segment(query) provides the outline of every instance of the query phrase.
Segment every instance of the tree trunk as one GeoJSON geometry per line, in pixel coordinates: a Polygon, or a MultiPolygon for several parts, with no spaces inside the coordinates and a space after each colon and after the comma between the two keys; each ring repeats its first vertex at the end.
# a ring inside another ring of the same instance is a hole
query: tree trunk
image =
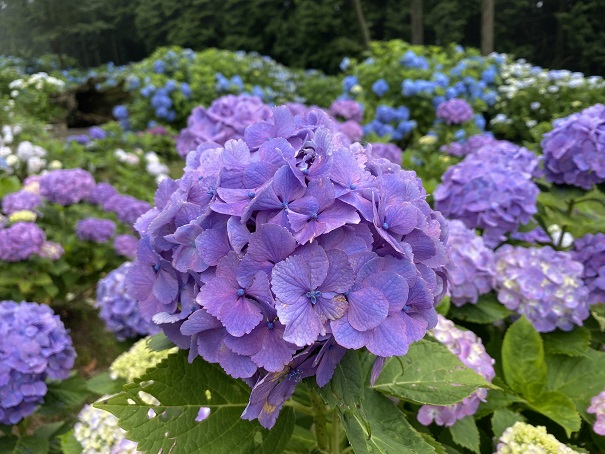
{"type": "Polygon", "coordinates": [[[360,29],[361,29],[363,41],[365,49],[370,50],[370,35],[368,26],[364,16],[362,7],[361,0],[353,0],[354,5],[360,29]]]}
{"type": "Polygon", "coordinates": [[[494,51],[494,24],[495,4],[495,0],[482,0],[482,15],[481,38],[481,51],[484,56],[494,51]]]}
{"type": "Polygon", "coordinates": [[[422,45],[423,43],[423,5],[422,0],[411,0],[411,9],[410,13],[411,19],[411,44],[422,45]]]}

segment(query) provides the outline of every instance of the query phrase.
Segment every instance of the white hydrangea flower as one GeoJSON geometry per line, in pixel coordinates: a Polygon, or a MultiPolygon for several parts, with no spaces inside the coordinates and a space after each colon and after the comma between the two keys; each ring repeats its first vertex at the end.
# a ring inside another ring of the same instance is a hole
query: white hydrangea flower
{"type": "Polygon", "coordinates": [[[554,436],[547,433],[546,428],[541,426],[535,427],[522,422],[517,422],[506,430],[499,439],[500,443],[498,444],[496,454],[579,454],[579,453],[558,441],[554,436]]]}
{"type": "Polygon", "coordinates": [[[44,168],[46,164],[46,160],[36,156],[32,157],[27,160],[27,170],[28,174],[34,174],[39,172],[44,168]]]}
{"type": "MultiPolygon", "coordinates": [[[[78,416],[78,421],[74,427],[74,436],[81,446],[83,454],[99,454],[103,453],[114,454],[133,454],[138,453],[136,443],[126,439],[126,432],[118,426],[118,419],[112,414],[103,410],[95,408],[90,405],[85,405],[78,416]]],[[[109,396],[105,396],[102,400],[109,396]]]]}

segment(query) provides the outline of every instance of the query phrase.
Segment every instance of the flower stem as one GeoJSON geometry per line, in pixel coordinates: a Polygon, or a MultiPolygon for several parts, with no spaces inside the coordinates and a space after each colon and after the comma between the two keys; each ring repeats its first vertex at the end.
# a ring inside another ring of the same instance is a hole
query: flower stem
{"type": "Polygon", "coordinates": [[[332,416],[332,433],[331,442],[332,440],[331,453],[334,454],[340,454],[341,436],[341,422],[337,411],[333,409],[332,416]]]}
{"type": "Polygon", "coordinates": [[[298,402],[292,399],[289,399],[285,404],[285,406],[288,406],[292,408],[296,411],[298,411],[307,415],[313,416],[315,414],[314,413],[313,409],[298,402]]]}
{"type": "Polygon", "coordinates": [[[314,429],[318,445],[321,452],[330,452],[330,437],[327,429],[326,406],[323,400],[315,390],[310,390],[310,396],[313,407],[314,419],[314,429]]]}

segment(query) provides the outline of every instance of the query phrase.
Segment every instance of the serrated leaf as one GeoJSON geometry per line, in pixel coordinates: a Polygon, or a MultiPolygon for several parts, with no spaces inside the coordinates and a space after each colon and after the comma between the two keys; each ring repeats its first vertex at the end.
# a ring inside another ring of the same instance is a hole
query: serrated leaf
{"type": "Polygon", "coordinates": [[[586,408],[589,406],[591,398],[601,392],[605,387],[605,352],[597,351],[590,348],[584,357],[569,357],[558,355],[551,355],[547,356],[548,372],[547,390],[558,391],[570,397],[573,401],[577,409],[586,421],[589,419],[586,413],[586,408]]]}
{"type": "Polygon", "coordinates": [[[585,355],[590,345],[591,333],[587,328],[581,327],[575,327],[572,331],[566,332],[558,330],[550,333],[543,333],[542,337],[544,344],[544,349],[546,354],[562,354],[570,356],[581,356],[585,355]]]}
{"type": "Polygon", "coordinates": [[[591,314],[597,322],[601,331],[605,331],[605,303],[600,303],[591,306],[591,314]]]}
{"type": "Polygon", "coordinates": [[[407,421],[404,414],[387,398],[372,389],[366,388],[364,394],[364,404],[363,409],[340,411],[341,417],[348,439],[356,454],[432,454],[436,453],[436,449],[423,438],[407,421]]]}
{"type": "Polygon", "coordinates": [[[472,394],[478,388],[497,388],[467,367],[452,353],[440,343],[426,340],[422,340],[411,345],[407,354],[402,357],[394,357],[387,360],[383,370],[374,387],[378,391],[386,395],[422,404],[441,405],[450,405],[461,401],[472,394]]]}
{"type": "Polygon", "coordinates": [[[74,431],[72,430],[59,437],[61,444],[61,449],[64,454],[82,454],[82,447],[74,436],[74,431]]]}
{"type": "Polygon", "coordinates": [[[501,408],[494,411],[492,417],[492,421],[491,421],[494,438],[498,439],[508,427],[510,427],[517,422],[525,422],[527,419],[520,414],[511,410],[505,408],[501,408]]]}
{"type": "Polygon", "coordinates": [[[254,452],[269,453],[281,453],[294,429],[294,414],[291,408],[284,408],[276,424],[270,433],[256,421],[244,421],[240,417],[248,402],[250,390],[243,382],[227,376],[220,366],[207,363],[198,357],[191,365],[187,360],[187,352],[182,351],[165,359],[155,368],[150,370],[134,383],[124,385],[124,391],[102,403],[96,403],[95,407],[108,411],[119,418],[119,425],[128,432],[126,437],[136,442],[142,452],[184,452],[188,453],[245,454],[254,452]],[[195,421],[201,406],[210,409],[210,415],[199,423],[195,421]],[[146,404],[140,393],[150,395],[159,401],[159,405],[146,404]]]}
{"type": "Polygon", "coordinates": [[[147,345],[150,350],[158,352],[170,349],[176,346],[175,344],[167,338],[163,331],[152,336],[147,339],[147,345]]]}
{"type": "Polygon", "coordinates": [[[504,319],[513,313],[509,310],[497,300],[495,294],[492,293],[481,296],[477,304],[466,304],[460,307],[452,306],[449,313],[451,318],[478,324],[489,324],[504,319]]]}
{"type": "Polygon", "coordinates": [[[120,392],[122,389],[123,384],[125,384],[125,380],[119,378],[115,380],[111,378],[108,372],[104,372],[93,377],[86,381],[86,385],[89,390],[93,393],[100,395],[105,395],[114,394],[120,392]]]}
{"type": "Polygon", "coordinates": [[[568,437],[570,437],[572,432],[578,431],[581,426],[581,418],[575,407],[574,403],[571,398],[561,392],[553,391],[546,391],[541,394],[539,399],[528,404],[530,408],[548,417],[564,428],[568,437]]]}
{"type": "Polygon", "coordinates": [[[480,438],[478,429],[473,416],[466,416],[466,417],[455,422],[453,426],[449,427],[450,433],[454,442],[458,445],[478,454],[480,454],[480,438]]]}
{"type": "Polygon", "coordinates": [[[49,449],[49,443],[47,439],[35,437],[2,437],[0,440],[0,452],[3,454],[47,454],[49,449]]]}
{"type": "Polygon", "coordinates": [[[505,379],[508,385],[515,391],[530,401],[539,397],[546,384],[547,369],[542,341],[541,337],[528,320],[524,316],[510,326],[505,335],[502,350],[502,366],[505,379]]]}

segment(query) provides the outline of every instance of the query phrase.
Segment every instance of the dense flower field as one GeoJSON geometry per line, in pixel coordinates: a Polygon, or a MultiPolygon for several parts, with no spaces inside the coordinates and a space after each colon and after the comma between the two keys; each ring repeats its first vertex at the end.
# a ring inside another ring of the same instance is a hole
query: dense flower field
{"type": "Polygon", "coordinates": [[[159,49],[148,59],[128,66],[59,71],[44,62],[34,68],[13,57],[0,57],[0,358],[0,452],[128,453],[143,452],[282,453],[605,452],[605,101],[605,80],[565,71],[548,71],[497,53],[486,57],[460,46],[419,47],[396,41],[374,44],[367,60],[343,59],[339,77],[288,69],[261,55],[213,50],[159,49]],[[84,83],[99,93],[120,93],[110,122],[61,138],[52,125],[68,117],[61,99],[84,83]]]}

